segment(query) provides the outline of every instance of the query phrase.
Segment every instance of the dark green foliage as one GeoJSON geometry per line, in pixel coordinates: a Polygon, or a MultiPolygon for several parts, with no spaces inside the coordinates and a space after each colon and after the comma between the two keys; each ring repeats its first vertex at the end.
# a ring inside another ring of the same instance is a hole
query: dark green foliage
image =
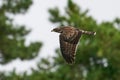
{"type": "Polygon", "coordinates": [[[8,12],[13,14],[14,12],[14,14],[17,13],[25,13],[26,11],[32,3],[32,0],[26,0],[28,1],[24,0],[2,0],[2,4],[3,3],[0,9],[1,12],[8,12]]]}
{"type": "Polygon", "coordinates": [[[25,26],[13,25],[12,20],[9,16],[11,15],[9,14],[12,14],[25,13],[26,11],[32,3],[32,0],[2,0],[2,4],[3,3],[1,7],[0,8],[0,60],[1,58],[0,63],[5,63],[9,62],[14,59],[18,58],[23,59],[31,59],[35,57],[36,56],[37,56],[40,46],[41,48],[41,44],[40,42],[36,42],[29,44],[31,45],[26,46],[25,43],[25,37],[30,31],[31,30],[27,30],[26,31],[25,26]]]}

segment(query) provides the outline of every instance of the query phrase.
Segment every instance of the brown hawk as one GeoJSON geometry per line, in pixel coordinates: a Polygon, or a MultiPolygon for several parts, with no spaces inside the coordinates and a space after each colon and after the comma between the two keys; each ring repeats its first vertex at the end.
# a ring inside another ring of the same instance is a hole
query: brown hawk
{"type": "Polygon", "coordinates": [[[95,33],[97,32],[86,31],[79,29],[69,26],[63,26],[65,27],[55,28],[51,31],[53,31],[59,33],[60,33],[59,39],[60,41],[60,49],[63,57],[68,64],[70,64],[74,63],[75,59],[76,49],[76,47],[80,38],[82,34],[93,35],[97,34],[95,33]]]}

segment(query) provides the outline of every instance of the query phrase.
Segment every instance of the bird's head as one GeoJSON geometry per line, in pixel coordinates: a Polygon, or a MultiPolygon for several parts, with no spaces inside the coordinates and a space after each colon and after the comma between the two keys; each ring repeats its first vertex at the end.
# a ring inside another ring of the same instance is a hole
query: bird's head
{"type": "Polygon", "coordinates": [[[60,28],[55,28],[52,30],[50,31],[53,32],[62,33],[62,29],[60,28]]]}

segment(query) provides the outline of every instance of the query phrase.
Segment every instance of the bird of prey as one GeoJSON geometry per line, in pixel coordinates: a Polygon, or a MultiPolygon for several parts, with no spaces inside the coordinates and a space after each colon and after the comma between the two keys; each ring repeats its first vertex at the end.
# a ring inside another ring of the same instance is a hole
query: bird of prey
{"type": "Polygon", "coordinates": [[[71,26],[65,26],[63,27],[55,28],[51,31],[54,32],[60,33],[59,37],[60,43],[60,49],[63,57],[68,64],[73,64],[75,61],[75,57],[77,45],[82,34],[93,35],[97,34],[95,33],[97,32],[86,31],[76,28],[75,28],[71,26]]]}

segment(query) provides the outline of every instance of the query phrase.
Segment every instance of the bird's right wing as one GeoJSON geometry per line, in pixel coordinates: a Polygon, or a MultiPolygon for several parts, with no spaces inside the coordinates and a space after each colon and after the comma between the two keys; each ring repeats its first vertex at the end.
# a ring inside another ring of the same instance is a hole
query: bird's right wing
{"type": "Polygon", "coordinates": [[[76,48],[78,42],[80,38],[82,33],[78,31],[76,32],[75,33],[73,36],[70,36],[72,37],[66,40],[66,35],[61,34],[60,37],[60,47],[62,55],[67,63],[71,64],[74,63],[75,58],[76,48]]]}

